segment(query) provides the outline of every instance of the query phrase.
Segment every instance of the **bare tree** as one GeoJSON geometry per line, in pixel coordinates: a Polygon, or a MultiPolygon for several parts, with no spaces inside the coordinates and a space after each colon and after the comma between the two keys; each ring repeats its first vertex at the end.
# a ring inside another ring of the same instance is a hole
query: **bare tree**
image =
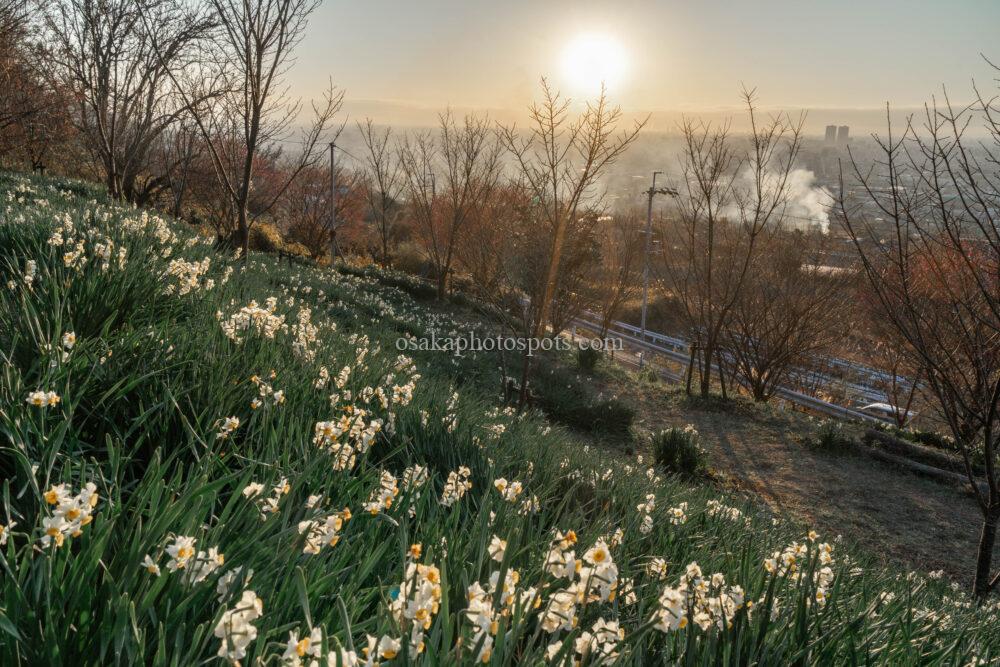
{"type": "Polygon", "coordinates": [[[39,66],[36,49],[30,42],[32,27],[25,2],[17,0],[0,0],[0,89],[3,93],[0,97],[0,155],[28,142],[28,152],[33,152],[41,145],[48,145],[50,136],[42,130],[47,121],[56,126],[65,116],[65,99],[60,88],[46,85],[39,73],[45,68],[39,66]]]}
{"type": "Polygon", "coordinates": [[[903,429],[913,418],[913,406],[918,394],[921,371],[911,365],[911,355],[905,350],[905,342],[899,341],[897,336],[887,332],[876,343],[870,353],[877,369],[883,373],[883,377],[875,381],[875,385],[885,394],[892,418],[897,428],[903,429]]]}
{"type": "Polygon", "coordinates": [[[438,299],[447,297],[449,279],[457,257],[457,250],[468,225],[497,187],[501,172],[501,150],[487,118],[468,115],[460,126],[449,110],[440,115],[437,137],[427,132],[405,140],[400,150],[400,158],[405,176],[410,212],[419,240],[435,272],[438,299]]]}
{"type": "Polygon", "coordinates": [[[600,338],[604,338],[611,324],[619,315],[625,303],[636,296],[640,289],[644,241],[643,218],[639,211],[631,210],[622,214],[606,217],[599,221],[598,236],[600,259],[591,278],[591,299],[601,318],[600,338]]]}
{"type": "MultiPolygon", "coordinates": [[[[301,171],[318,163],[323,157],[322,147],[326,140],[335,140],[343,126],[328,137],[332,120],[343,104],[343,92],[330,85],[320,104],[312,104],[313,120],[295,141],[292,129],[302,110],[301,100],[289,99],[284,77],[294,61],[292,54],[302,37],[310,15],[319,4],[319,0],[210,0],[211,15],[219,28],[211,43],[218,84],[209,86],[213,93],[198,100],[191,91],[195,87],[178,85],[186,105],[206,142],[221,190],[229,202],[225,207],[231,216],[232,227],[228,242],[242,249],[245,258],[249,248],[250,229],[255,220],[270,211],[301,171]],[[256,172],[263,154],[277,155],[289,143],[296,144],[283,179],[265,198],[254,194],[256,172]]],[[[176,84],[180,74],[167,66],[165,54],[157,49],[159,61],[176,84]]],[[[147,32],[155,32],[155,23],[147,16],[145,21],[147,32]]]]}
{"type": "MultiPolygon", "coordinates": [[[[506,330],[523,339],[533,335],[538,308],[546,282],[553,231],[539,214],[531,191],[521,181],[510,181],[497,188],[478,210],[457,250],[460,266],[470,277],[474,293],[481,301],[494,306],[493,312],[506,330]]],[[[565,246],[558,287],[554,296],[550,319],[552,334],[557,336],[592,301],[592,289],[600,257],[600,228],[605,219],[600,210],[582,211],[565,246]]],[[[509,399],[517,384],[509,381],[504,370],[504,393],[509,399]]],[[[527,401],[527,395],[522,392],[522,400],[527,401]]],[[[501,363],[507,366],[502,354],[501,363]]]]}
{"type": "Polygon", "coordinates": [[[365,199],[367,216],[374,228],[378,249],[373,255],[385,266],[392,266],[392,251],[399,237],[402,208],[400,198],[405,186],[405,180],[398,157],[390,143],[392,130],[388,127],[379,130],[369,117],[364,123],[356,123],[365,147],[363,159],[362,187],[365,199]]]}
{"type": "MultiPolygon", "coordinates": [[[[564,250],[580,224],[585,221],[587,208],[599,205],[598,183],[608,168],[617,161],[637,137],[646,121],[639,121],[627,130],[617,130],[622,116],[620,107],[612,106],[604,90],[575,118],[570,117],[570,100],[562,97],[544,78],[541,83],[543,99],[529,108],[530,121],[526,135],[515,126],[501,127],[501,140],[513,157],[522,183],[533,199],[532,217],[538,229],[533,237],[545,254],[545,268],[541,292],[532,296],[525,318],[529,321],[531,336],[541,337],[550,323],[553,303],[560,286],[564,250]]],[[[525,356],[522,369],[521,404],[527,399],[530,358],[525,356]]]]}
{"type": "Polygon", "coordinates": [[[782,113],[762,123],[756,111],[753,91],[745,89],[743,95],[752,129],[745,148],[730,136],[728,124],[718,127],[685,119],[681,128],[684,140],[681,193],[678,219],[669,219],[662,235],[666,240],[660,277],[664,288],[679,299],[697,349],[697,362],[701,370],[700,391],[703,396],[709,395],[713,367],[720,361],[718,354],[727,324],[743,289],[755,257],[758,238],[781,220],[788,203],[790,174],[801,145],[801,131],[804,118],[792,119],[782,113]]]}
{"type": "Polygon", "coordinates": [[[768,401],[778,387],[790,380],[796,371],[804,372],[816,356],[826,351],[843,336],[842,332],[849,317],[850,294],[848,290],[849,273],[828,272],[820,263],[826,240],[820,235],[776,230],[760,242],[759,254],[733,307],[731,316],[723,328],[723,348],[734,375],[756,401],[768,401]]]}
{"type": "Polygon", "coordinates": [[[212,178],[212,174],[197,174],[196,171],[201,159],[205,154],[205,147],[197,128],[188,116],[185,116],[163,133],[157,153],[160,164],[160,170],[164,175],[170,196],[170,213],[179,220],[183,215],[185,199],[190,192],[192,179],[200,176],[212,178]]]}
{"type": "MultiPolygon", "coordinates": [[[[601,265],[601,221],[607,217],[602,209],[591,209],[580,215],[578,222],[564,244],[556,290],[553,297],[549,313],[549,335],[557,336],[567,329],[584,310],[594,304],[593,288],[596,281],[602,279],[599,273],[601,265]]],[[[534,294],[542,294],[546,283],[547,273],[538,276],[544,279],[535,284],[534,294]]],[[[547,247],[544,243],[541,247],[543,260],[550,259],[546,253],[547,247]]]]}
{"type": "Polygon", "coordinates": [[[970,489],[983,516],[973,590],[982,599],[997,587],[1000,575],[990,573],[1000,511],[1000,485],[996,473],[1000,430],[997,420],[1000,409],[1000,224],[1000,108],[976,89],[976,104],[956,110],[947,99],[927,105],[919,126],[911,117],[902,133],[895,134],[889,122],[887,136],[875,136],[880,156],[874,167],[862,168],[852,156],[853,178],[892,228],[886,238],[878,232],[873,220],[841,198],[839,213],[856,247],[883,317],[904,343],[911,367],[922,369],[925,383],[963,458],[970,489]],[[977,121],[989,136],[988,142],[968,140],[965,131],[977,121]],[[978,451],[983,457],[982,473],[978,475],[972,459],[978,451]]]}
{"type": "Polygon", "coordinates": [[[307,248],[314,259],[319,259],[331,250],[331,260],[336,259],[335,254],[338,244],[338,234],[345,226],[358,222],[362,207],[362,196],[358,175],[353,171],[337,168],[336,173],[337,197],[332,202],[330,168],[317,166],[304,169],[288,188],[281,200],[281,216],[287,224],[287,234],[289,239],[300,243],[307,248]],[[332,204],[336,214],[331,213],[332,204]]]}
{"type": "Polygon", "coordinates": [[[182,0],[55,0],[46,4],[44,19],[48,56],[56,82],[69,86],[76,103],[74,118],[111,195],[143,204],[165,186],[165,178],[149,173],[151,150],[159,137],[186,109],[169,74],[171,68],[182,71],[195,67],[200,56],[198,45],[211,29],[212,19],[204,12],[182,0]],[[155,25],[155,30],[144,29],[143,20],[155,25]]]}
{"type": "Polygon", "coordinates": [[[512,305],[516,305],[523,290],[517,279],[519,273],[516,269],[524,259],[522,249],[528,231],[525,224],[526,212],[530,205],[530,196],[515,182],[507,182],[499,185],[488,199],[482,202],[475,216],[470,221],[468,231],[455,249],[462,269],[469,277],[477,297],[486,302],[498,306],[502,314],[512,305]]]}

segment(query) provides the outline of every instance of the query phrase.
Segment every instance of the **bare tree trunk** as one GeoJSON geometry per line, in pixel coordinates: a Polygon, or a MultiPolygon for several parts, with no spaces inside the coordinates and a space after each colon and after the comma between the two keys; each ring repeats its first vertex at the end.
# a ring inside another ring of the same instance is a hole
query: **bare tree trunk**
{"type": "Polygon", "coordinates": [[[722,359],[722,357],[720,354],[719,361],[719,379],[722,398],[726,401],[728,398],[727,389],[725,375],[725,366],[722,359]]]}
{"type": "Polygon", "coordinates": [[[242,254],[244,261],[248,257],[249,247],[249,231],[247,210],[245,205],[238,207],[237,226],[233,233],[232,242],[233,246],[241,249],[242,254]]]}
{"type": "Polygon", "coordinates": [[[980,600],[985,599],[997,582],[996,577],[991,583],[990,578],[992,558],[996,540],[997,524],[1000,517],[1000,506],[993,506],[983,521],[977,556],[974,586],[974,593],[980,600]]]}
{"type": "Polygon", "coordinates": [[[546,276],[546,281],[542,299],[540,316],[536,327],[535,336],[540,337],[543,333],[551,312],[551,303],[555,293],[556,285],[565,237],[566,229],[566,218],[560,218],[557,222],[553,243],[553,247],[546,276]]]}
{"type": "Polygon", "coordinates": [[[530,368],[532,358],[526,349],[524,356],[520,384],[520,390],[518,404],[518,411],[523,411],[527,403],[529,393],[528,388],[528,383],[530,375],[530,368]]]}
{"type": "Polygon", "coordinates": [[[707,397],[710,393],[710,389],[712,362],[714,355],[713,345],[709,342],[703,347],[701,375],[700,382],[700,393],[702,397],[707,397]]]}
{"type": "Polygon", "coordinates": [[[697,351],[697,346],[692,344],[690,347],[690,356],[686,376],[686,393],[689,397],[691,395],[693,374],[697,351]]]}
{"type": "Polygon", "coordinates": [[[447,278],[448,274],[447,269],[441,269],[437,278],[437,301],[445,301],[447,297],[447,278]]]}

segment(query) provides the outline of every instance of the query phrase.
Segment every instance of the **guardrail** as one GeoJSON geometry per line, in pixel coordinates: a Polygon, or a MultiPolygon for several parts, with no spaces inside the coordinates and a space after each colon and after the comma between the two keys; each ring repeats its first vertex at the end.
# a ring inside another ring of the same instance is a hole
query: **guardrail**
{"type": "MultiPolygon", "coordinates": [[[[848,407],[829,402],[786,387],[778,387],[775,391],[775,395],[796,405],[833,417],[854,419],[871,423],[886,423],[888,420],[848,407]]],[[[609,331],[626,343],[643,351],[656,353],[678,363],[685,364],[689,363],[689,354],[686,342],[679,339],[648,331],[645,338],[665,341],[669,347],[655,343],[618,331],[609,331]]],[[[573,324],[595,332],[600,332],[601,326],[584,318],[575,318],[573,324]]],[[[639,332],[638,327],[615,321],[611,326],[639,332]]],[[[666,374],[675,382],[679,377],[671,373],[666,374]]]]}
{"type": "MultiPolygon", "coordinates": [[[[886,395],[880,390],[862,382],[837,379],[817,370],[805,371],[811,373],[815,378],[828,385],[840,384],[853,393],[859,395],[869,402],[886,402],[886,395]]],[[[891,379],[886,373],[851,361],[834,357],[821,357],[818,361],[823,364],[844,369],[864,378],[886,381],[891,379]]],[[[683,339],[648,330],[644,334],[646,342],[651,342],[662,347],[667,347],[680,351],[688,352],[688,343],[683,339]]],[[[643,331],[638,327],[616,320],[611,322],[609,328],[643,340],[643,331]]],[[[586,320],[593,326],[598,318],[595,314],[585,310],[580,320],[586,320]]]]}
{"type": "MultiPolygon", "coordinates": [[[[688,363],[689,357],[688,341],[649,330],[643,331],[638,327],[614,319],[609,326],[615,334],[635,347],[662,355],[682,364],[688,363]]],[[[796,405],[833,417],[855,419],[872,423],[886,423],[890,421],[852,408],[828,402],[786,387],[780,387],[775,390],[775,395],[796,405]]],[[[883,374],[873,369],[845,360],[834,358],[827,358],[835,363],[872,373],[883,374]]],[[[583,317],[574,318],[573,323],[596,332],[600,332],[601,326],[583,317]]],[[[678,381],[681,377],[662,369],[661,373],[673,381],[678,381]]],[[[583,315],[598,320],[597,315],[589,311],[584,311],[583,315]]],[[[877,397],[865,396],[870,399],[877,397]]],[[[858,389],[865,389],[859,385],[858,389]]]]}

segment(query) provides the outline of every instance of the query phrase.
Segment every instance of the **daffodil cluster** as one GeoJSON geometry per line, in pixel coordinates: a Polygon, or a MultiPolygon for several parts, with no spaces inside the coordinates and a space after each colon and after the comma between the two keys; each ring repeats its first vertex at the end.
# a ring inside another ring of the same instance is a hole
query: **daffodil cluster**
{"type": "Polygon", "coordinates": [[[645,501],[637,505],[637,509],[643,516],[639,529],[640,533],[644,535],[648,534],[652,531],[653,523],[652,513],[655,509],[656,503],[656,495],[651,493],[646,495],[645,501]]]}
{"type": "Polygon", "coordinates": [[[53,545],[57,548],[63,546],[66,537],[78,537],[82,535],[83,529],[93,521],[93,513],[99,501],[99,495],[95,484],[89,481],[77,494],[73,494],[66,484],[52,485],[43,495],[46,504],[52,508],[51,514],[42,519],[43,534],[40,541],[43,546],[53,545]]]}
{"type": "MultiPolygon", "coordinates": [[[[410,631],[409,644],[411,652],[418,654],[424,650],[424,633],[430,629],[433,618],[438,612],[442,593],[440,571],[432,564],[419,564],[414,557],[407,560],[403,579],[398,588],[398,592],[389,604],[390,612],[399,626],[410,631]]],[[[411,556],[415,553],[419,554],[419,549],[415,551],[411,549],[411,556]]]]}
{"type": "Polygon", "coordinates": [[[472,484],[469,479],[471,472],[469,468],[465,466],[460,466],[458,470],[450,472],[445,484],[440,501],[442,505],[450,507],[460,500],[468,490],[472,488],[472,484]]]}
{"type": "Polygon", "coordinates": [[[332,513],[321,519],[313,519],[300,521],[297,526],[299,534],[304,536],[303,554],[318,554],[324,546],[334,547],[340,541],[340,533],[344,524],[351,519],[351,513],[348,507],[341,511],[332,513]]]}
{"type": "Polygon", "coordinates": [[[165,295],[173,295],[182,296],[201,289],[210,291],[214,286],[214,281],[209,279],[202,282],[201,278],[207,273],[210,265],[210,258],[206,257],[200,261],[189,261],[179,258],[172,259],[169,263],[164,274],[169,281],[164,290],[165,295]]]}
{"type": "Polygon", "coordinates": [[[41,408],[50,407],[54,407],[59,404],[61,398],[55,391],[49,391],[37,390],[29,393],[25,402],[32,406],[41,408]]]}
{"type": "Polygon", "coordinates": [[[247,305],[240,308],[226,318],[221,311],[216,314],[225,335],[236,343],[242,342],[248,333],[253,333],[272,340],[280,332],[288,329],[284,316],[276,314],[277,299],[273,297],[269,297],[262,308],[256,301],[252,301],[247,305]]]}
{"type": "Polygon", "coordinates": [[[566,645],[567,641],[556,641],[549,644],[546,650],[546,657],[550,662],[558,659],[561,653],[565,659],[569,653],[576,654],[574,664],[606,665],[615,663],[619,655],[618,648],[619,643],[624,640],[625,634],[618,621],[606,621],[602,616],[593,625],[589,631],[585,630],[572,642],[572,652],[566,645]]]}
{"type": "Polygon", "coordinates": [[[724,575],[717,572],[706,579],[697,563],[693,562],[687,566],[676,587],[666,586],[661,593],[657,607],[652,616],[653,627],[665,633],[686,628],[690,622],[694,622],[703,630],[707,630],[714,625],[720,629],[728,628],[737,612],[744,608],[745,598],[743,590],[739,585],[727,586],[724,575]]]}
{"type": "Polygon", "coordinates": [[[246,657],[247,647],[257,639],[257,628],[252,624],[263,615],[263,601],[251,590],[246,590],[232,609],[227,609],[222,615],[214,630],[214,636],[222,640],[217,655],[222,658],[227,659],[235,663],[246,657]]]}
{"type": "Polygon", "coordinates": [[[332,456],[334,469],[339,471],[352,469],[356,462],[357,454],[366,454],[383,426],[383,420],[373,417],[369,419],[371,413],[365,409],[352,406],[347,406],[339,420],[317,422],[314,427],[313,443],[319,447],[328,450],[332,456]]]}
{"type": "Polygon", "coordinates": [[[270,514],[278,513],[280,498],[290,492],[290,486],[286,478],[282,477],[276,485],[272,487],[270,494],[265,496],[264,493],[265,488],[264,484],[256,482],[252,482],[245,487],[242,492],[243,496],[254,501],[259,509],[262,520],[266,520],[270,514]]]}
{"type": "MultiPolygon", "coordinates": [[[[256,375],[250,376],[250,382],[256,386],[257,390],[257,395],[251,401],[250,408],[256,410],[266,405],[280,406],[285,403],[286,398],[283,390],[275,390],[270,383],[262,379],[256,375]]],[[[272,381],[276,376],[276,373],[272,370],[269,377],[272,381]]]]}
{"type": "Polygon", "coordinates": [[[369,500],[364,506],[365,510],[374,515],[389,509],[399,493],[399,488],[397,480],[389,471],[381,471],[379,486],[373,491],[369,500]]]}

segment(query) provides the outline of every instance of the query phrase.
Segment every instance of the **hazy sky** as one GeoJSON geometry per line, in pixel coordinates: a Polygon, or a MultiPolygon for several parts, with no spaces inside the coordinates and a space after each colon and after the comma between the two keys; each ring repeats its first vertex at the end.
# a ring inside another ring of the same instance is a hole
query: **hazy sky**
{"type": "Polygon", "coordinates": [[[851,118],[832,110],[875,109],[888,102],[901,107],[918,105],[945,84],[955,99],[966,99],[971,79],[991,85],[993,76],[979,54],[1000,62],[1000,3],[996,0],[842,0],[834,2],[775,0],[639,0],[597,1],[579,0],[326,0],[312,18],[291,76],[293,93],[307,97],[317,94],[329,77],[346,91],[352,116],[369,114],[386,122],[425,121],[426,111],[445,106],[488,109],[496,115],[517,114],[537,93],[537,80],[544,74],[574,98],[583,98],[592,86],[597,62],[611,61],[609,86],[613,99],[629,111],[652,112],[662,120],[677,111],[712,111],[737,105],[740,82],[757,87],[762,105],[813,110],[811,125],[851,118]]]}

